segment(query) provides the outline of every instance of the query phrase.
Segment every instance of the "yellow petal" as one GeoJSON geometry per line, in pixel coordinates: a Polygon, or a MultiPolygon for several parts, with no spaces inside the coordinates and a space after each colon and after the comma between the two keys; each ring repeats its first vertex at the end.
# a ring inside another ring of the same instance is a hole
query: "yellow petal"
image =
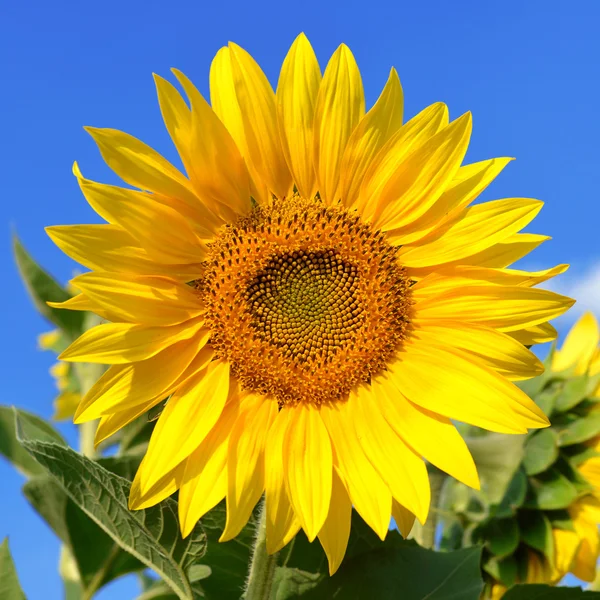
{"type": "Polygon", "coordinates": [[[225,528],[219,541],[228,541],[237,535],[247,522],[256,504],[263,493],[265,487],[264,458],[264,449],[268,432],[277,414],[277,403],[269,399],[261,398],[256,405],[240,414],[235,424],[229,440],[227,470],[228,474],[227,499],[227,516],[225,528]]]}
{"type": "Polygon", "coordinates": [[[340,195],[342,202],[345,206],[353,206],[358,198],[362,182],[376,154],[399,129],[402,125],[404,101],[402,88],[396,71],[392,68],[386,84],[378,100],[365,116],[361,119],[349,138],[341,163],[340,195]]]}
{"type": "MultiPolygon", "coordinates": [[[[390,378],[378,377],[373,382],[373,396],[376,400],[375,403],[393,430],[412,448],[420,455],[439,468],[470,487],[479,489],[479,480],[473,459],[463,439],[449,419],[411,403],[397,390],[390,378]]],[[[402,504],[414,513],[408,504],[402,504]]]]}
{"type": "Polygon", "coordinates": [[[517,233],[492,246],[481,251],[470,255],[461,261],[464,264],[476,265],[484,267],[500,268],[504,268],[514,263],[528,254],[545,241],[551,239],[550,237],[536,234],[522,233],[517,233]]]}
{"type": "Polygon", "coordinates": [[[195,233],[182,215],[173,208],[160,202],[152,195],[137,191],[98,183],[79,177],[78,181],[85,197],[95,211],[110,223],[117,224],[130,233],[155,261],[166,263],[197,263],[202,261],[206,254],[206,245],[195,233]]]}
{"type": "Polygon", "coordinates": [[[433,274],[428,275],[413,287],[413,294],[420,299],[469,285],[485,285],[489,284],[528,287],[537,285],[568,270],[569,265],[561,264],[551,268],[535,272],[530,272],[512,269],[494,269],[486,267],[456,264],[458,265],[442,265],[436,268],[433,274]]]}
{"type": "Polygon", "coordinates": [[[520,343],[526,346],[543,343],[555,340],[559,334],[554,327],[549,323],[541,323],[537,325],[519,330],[508,332],[508,335],[512,337],[520,343]]]}
{"type": "Polygon", "coordinates": [[[201,443],[220,417],[227,398],[229,387],[229,364],[222,360],[216,360],[209,364],[207,368],[189,379],[169,400],[157,423],[152,435],[146,455],[146,462],[141,474],[141,489],[143,494],[169,471],[190,455],[201,443]]]}
{"type": "Polygon", "coordinates": [[[239,215],[245,215],[251,207],[248,174],[245,162],[233,139],[224,125],[197,89],[183,73],[173,70],[177,78],[187,94],[191,106],[192,116],[191,138],[189,143],[190,163],[187,169],[195,189],[205,202],[210,202],[216,212],[222,215],[224,219],[232,220],[239,215]]]}
{"type": "Polygon", "coordinates": [[[392,515],[397,524],[398,528],[404,539],[407,539],[414,525],[415,517],[411,512],[396,501],[396,500],[392,500],[392,515]]]}
{"type": "Polygon", "coordinates": [[[170,82],[153,73],[161,112],[166,127],[176,147],[184,165],[187,169],[191,161],[190,150],[190,140],[192,129],[192,118],[190,109],[179,92],[170,82]]]}
{"type": "MultiPolygon", "coordinates": [[[[102,442],[133,421],[146,413],[152,408],[164,400],[182,383],[192,374],[205,367],[212,360],[213,352],[211,349],[203,348],[192,361],[184,372],[166,392],[158,393],[153,396],[146,396],[146,399],[141,402],[123,410],[117,410],[101,416],[95,438],[95,446],[97,446],[102,442]],[[200,362],[203,357],[204,363],[200,362]]],[[[86,419],[82,416],[77,420],[81,422],[92,419],[86,419]]],[[[133,402],[130,394],[126,394],[127,400],[133,402]]],[[[137,393],[140,386],[136,385],[134,389],[137,393]]],[[[108,370],[116,369],[121,367],[112,367],[108,370]]]]}
{"type": "MultiPolygon", "coordinates": [[[[103,442],[113,435],[128,424],[144,414],[154,406],[150,404],[142,404],[126,410],[120,411],[101,417],[97,427],[94,442],[96,448],[103,442]]],[[[165,398],[161,398],[154,405],[158,404],[165,398]]]]}
{"type": "Polygon", "coordinates": [[[47,302],[48,306],[55,308],[61,309],[92,312],[105,319],[112,322],[125,322],[120,315],[111,310],[101,306],[94,302],[83,293],[80,293],[63,302],[47,302]]]}
{"type": "Polygon", "coordinates": [[[555,553],[554,558],[554,562],[553,579],[560,579],[570,571],[573,561],[581,543],[579,537],[575,531],[556,529],[552,529],[555,553]]]}
{"type": "Polygon", "coordinates": [[[208,347],[201,347],[206,343],[202,336],[190,341],[180,342],[160,352],[152,358],[129,365],[115,365],[109,368],[92,387],[82,400],[75,415],[75,422],[79,423],[95,419],[115,412],[142,406],[160,401],[174,392],[182,376],[193,374],[186,371],[195,368],[194,373],[211,360],[214,352],[208,347]]]}
{"type": "Polygon", "coordinates": [[[531,378],[541,374],[544,370],[543,364],[535,355],[512,337],[488,327],[479,326],[462,322],[422,321],[416,326],[413,334],[419,339],[429,344],[444,348],[456,348],[476,358],[481,363],[510,380],[519,380],[531,378]]]}
{"type": "Polygon", "coordinates": [[[81,395],[79,393],[70,391],[62,391],[55,399],[53,403],[54,413],[52,419],[57,421],[71,419],[73,416],[81,399],[81,395]]]}
{"type": "Polygon", "coordinates": [[[360,445],[368,458],[383,479],[387,483],[394,498],[416,515],[421,522],[425,522],[429,511],[430,497],[429,479],[424,461],[394,431],[378,410],[372,410],[377,403],[375,389],[370,386],[360,386],[357,391],[350,394],[348,410],[352,415],[360,445]]]}
{"type": "Polygon", "coordinates": [[[179,203],[188,208],[199,223],[207,222],[218,225],[218,221],[210,210],[200,200],[196,195],[189,180],[170,163],[154,150],[133,136],[117,130],[86,127],[86,131],[90,134],[98,146],[103,158],[110,168],[122,179],[127,183],[142,190],[150,191],[170,199],[174,206],[179,203]]]}
{"type": "Polygon", "coordinates": [[[438,238],[421,245],[403,246],[398,253],[399,260],[405,267],[420,268],[447,263],[469,256],[502,241],[527,225],[540,211],[543,203],[534,199],[513,199],[499,200],[476,205],[465,210],[462,218],[458,220],[438,238]]]}
{"type": "Polygon", "coordinates": [[[448,124],[448,109],[443,103],[436,103],[426,108],[406,123],[387,141],[374,158],[366,174],[362,183],[359,196],[354,206],[365,219],[370,219],[378,204],[378,200],[386,184],[398,169],[409,154],[423,145],[433,136],[448,124]]]}
{"type": "Polygon", "coordinates": [[[121,321],[151,325],[173,325],[196,317],[204,312],[200,299],[191,287],[162,277],[136,276],[114,273],[91,272],[79,275],[70,282],[95,303],[117,314],[121,321]]]}
{"type": "Polygon", "coordinates": [[[592,313],[586,312],[571,329],[567,335],[561,349],[556,351],[553,356],[552,367],[553,371],[562,371],[574,365],[576,366],[576,374],[581,374],[586,372],[600,342],[600,334],[597,321],[592,313]]]}
{"type": "Polygon", "coordinates": [[[445,350],[418,342],[410,345],[409,350],[399,353],[397,361],[388,365],[390,383],[411,402],[449,418],[501,433],[525,433],[528,429],[548,426],[549,422],[538,406],[518,388],[501,376],[494,373],[456,350],[445,350]]]}
{"type": "Polygon", "coordinates": [[[353,505],[364,520],[383,541],[389,528],[391,513],[391,492],[365,455],[355,432],[353,416],[348,409],[347,402],[341,402],[334,405],[322,405],[319,410],[329,433],[334,450],[335,460],[334,464],[348,492],[353,505]]]}
{"type": "Polygon", "coordinates": [[[37,339],[38,343],[38,347],[43,350],[52,350],[57,343],[60,339],[61,335],[60,329],[56,329],[39,335],[37,339]]]}
{"type": "Polygon", "coordinates": [[[269,431],[265,449],[265,493],[266,539],[267,550],[269,554],[275,553],[285,546],[296,534],[300,528],[300,523],[293,510],[286,490],[283,457],[283,445],[291,411],[284,407],[277,415],[272,426],[269,431]]]}
{"type": "Polygon", "coordinates": [[[314,148],[315,168],[320,196],[326,204],[333,204],[339,199],[338,188],[342,158],[352,132],[365,113],[365,102],[361,75],[353,55],[347,46],[342,43],[332,56],[326,68],[319,92],[315,112],[314,135],[314,148]]]}
{"type": "Polygon", "coordinates": [[[147,457],[144,457],[132,484],[128,504],[130,510],[141,510],[155,505],[170,496],[177,491],[181,485],[185,468],[185,461],[166,474],[148,490],[142,494],[141,485],[141,474],[144,469],[143,465],[147,457]]]}
{"type": "Polygon", "coordinates": [[[374,218],[374,225],[385,231],[406,227],[424,215],[435,203],[456,174],[467,150],[471,132],[472,122],[470,113],[467,113],[446,127],[410,154],[406,158],[385,184],[379,197],[375,199],[374,218]]]}
{"type": "Polygon", "coordinates": [[[289,409],[291,413],[289,419],[283,447],[283,457],[284,471],[291,503],[298,518],[308,538],[312,542],[319,532],[327,516],[331,498],[333,459],[330,439],[317,407],[308,403],[300,403],[289,409]]]}
{"type": "Polygon", "coordinates": [[[225,497],[227,489],[227,449],[232,429],[240,411],[240,400],[236,397],[230,397],[219,419],[211,431],[186,462],[185,471],[179,494],[178,504],[180,525],[183,538],[188,535],[201,517],[225,497]]]}
{"type": "MultiPolygon", "coordinates": [[[[86,331],[78,338],[60,355],[59,359],[71,362],[88,362],[104,364],[125,364],[144,360],[153,356],[162,350],[178,342],[194,336],[205,321],[201,318],[168,327],[150,327],[127,323],[115,323],[101,324],[86,331]]],[[[207,342],[211,332],[207,330],[205,335],[207,342]]]]}
{"type": "Polygon", "coordinates": [[[436,235],[437,231],[443,224],[456,218],[498,175],[512,159],[508,158],[497,158],[460,167],[453,179],[439,198],[424,215],[406,227],[392,230],[387,233],[387,237],[395,245],[413,244],[429,235],[436,235]]]}
{"type": "Polygon", "coordinates": [[[293,43],[283,63],[277,89],[278,119],[283,151],[288,165],[299,192],[304,198],[313,198],[317,190],[313,161],[313,133],[315,106],[321,80],[321,73],[317,59],[308,39],[302,32],[293,43]]]}
{"type": "Polygon", "coordinates": [[[229,46],[236,97],[240,108],[246,142],[248,147],[248,157],[271,191],[278,197],[288,196],[292,188],[292,178],[286,163],[279,136],[276,100],[272,87],[259,66],[247,52],[236,44],[230,43],[229,46]]]}
{"type": "Polygon", "coordinates": [[[318,535],[319,539],[328,559],[329,567],[329,574],[332,575],[337,571],[343,560],[347,547],[350,533],[352,513],[352,506],[347,492],[337,473],[333,471],[331,498],[327,517],[318,535]]]}
{"type": "Polygon", "coordinates": [[[73,259],[91,270],[146,275],[160,275],[184,282],[193,281],[201,276],[203,268],[199,261],[194,264],[167,264],[155,261],[130,233],[116,224],[53,226],[45,229],[52,241],[64,252],[73,259]]]}
{"type": "Polygon", "coordinates": [[[264,204],[270,199],[265,183],[253,165],[248,146],[240,106],[236,95],[231,60],[231,53],[229,48],[223,47],[217,53],[211,65],[210,72],[210,91],[211,103],[214,111],[225,125],[235,141],[246,161],[250,176],[251,194],[259,204],[264,204]]]}
{"type": "Polygon", "coordinates": [[[559,316],[574,304],[574,300],[546,290],[514,286],[480,286],[465,287],[426,299],[415,306],[416,316],[419,320],[432,319],[457,320],[492,327],[505,332],[514,331],[542,323],[559,316]]]}

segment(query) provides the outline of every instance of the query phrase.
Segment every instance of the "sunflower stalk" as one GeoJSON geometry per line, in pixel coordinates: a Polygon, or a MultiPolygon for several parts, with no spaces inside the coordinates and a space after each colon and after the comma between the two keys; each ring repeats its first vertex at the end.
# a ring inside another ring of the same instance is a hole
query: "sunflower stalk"
{"type": "Polygon", "coordinates": [[[245,592],[243,596],[244,600],[268,600],[270,596],[273,583],[278,553],[270,554],[267,552],[266,541],[266,508],[263,500],[257,525],[257,529],[249,569],[248,577],[245,592]]]}
{"type": "MultiPolygon", "coordinates": [[[[102,374],[105,369],[104,365],[85,363],[78,363],[76,370],[77,376],[79,380],[82,397],[86,395],[102,374]]],[[[95,458],[97,454],[94,441],[97,428],[98,421],[95,420],[83,423],[79,427],[79,432],[80,452],[85,456],[91,458],[95,458]]]]}
{"type": "Polygon", "coordinates": [[[435,549],[435,536],[440,514],[438,510],[441,498],[443,486],[446,479],[447,475],[432,465],[428,465],[428,469],[431,492],[431,508],[429,516],[424,525],[421,525],[417,522],[415,523],[413,536],[423,548],[435,549]]]}

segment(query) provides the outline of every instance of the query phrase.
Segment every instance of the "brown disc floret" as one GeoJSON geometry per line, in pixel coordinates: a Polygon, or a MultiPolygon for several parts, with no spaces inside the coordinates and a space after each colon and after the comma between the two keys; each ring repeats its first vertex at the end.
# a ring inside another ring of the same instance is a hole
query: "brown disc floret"
{"type": "Polygon", "coordinates": [[[297,196],[254,209],[250,215],[234,225],[225,227],[210,248],[210,256],[204,276],[195,283],[207,308],[207,323],[211,330],[211,343],[218,356],[230,362],[232,371],[246,390],[275,397],[280,403],[333,401],[344,398],[353,386],[370,380],[371,376],[384,370],[386,363],[401,345],[409,326],[411,282],[396,260],[396,249],[386,242],[384,235],[345,210],[325,206],[317,200],[309,201],[297,196]]]}

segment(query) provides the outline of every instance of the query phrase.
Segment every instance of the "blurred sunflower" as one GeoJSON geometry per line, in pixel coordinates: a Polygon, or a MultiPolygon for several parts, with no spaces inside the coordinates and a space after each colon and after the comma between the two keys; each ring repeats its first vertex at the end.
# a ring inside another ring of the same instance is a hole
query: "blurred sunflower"
{"type": "MultiPolygon", "coordinates": [[[[54,380],[59,393],[56,397],[53,403],[54,409],[53,419],[58,420],[65,420],[73,417],[81,398],[78,382],[73,373],[73,366],[66,362],[60,361],[51,366],[49,371],[54,380]]],[[[64,346],[60,330],[57,329],[38,335],[38,345],[40,349],[53,351],[58,353],[64,346]]]]}
{"type": "Polygon", "coordinates": [[[323,75],[308,40],[300,34],[285,58],[275,93],[259,66],[246,51],[233,43],[217,52],[210,71],[211,107],[182,72],[174,71],[188,101],[168,81],[155,76],[161,112],[188,176],[137,139],[117,130],[88,128],[108,165],[134,190],[89,181],[74,167],[84,196],[107,224],[52,227],[47,232],[62,250],[93,271],[72,280],[82,293],[60,306],[75,310],[90,310],[111,321],[88,331],[62,354],[60,359],[113,365],[81,401],[76,422],[100,418],[98,442],[168,397],[133,485],[130,503],[134,509],[151,505],[178,490],[182,533],[187,535],[199,518],[225,497],[228,517],[221,540],[234,538],[265,492],[267,550],[277,552],[302,528],[311,541],[318,536],[334,573],[342,560],[348,540],[352,505],[381,538],[385,537],[392,513],[405,535],[415,519],[427,518],[431,493],[424,458],[470,486],[478,487],[477,473],[468,449],[450,419],[509,434],[549,424],[542,411],[510,381],[537,376],[544,368],[525,346],[555,337],[548,321],[569,309],[573,300],[533,286],[567,269],[565,265],[534,273],[506,268],[548,238],[520,232],[540,210],[542,202],[520,197],[470,205],[511,159],[499,158],[462,166],[471,133],[470,113],[450,122],[445,104],[433,104],[403,125],[403,94],[393,68],[378,101],[366,114],[361,76],[350,50],[342,44],[332,56],[323,75]]]}
{"type": "MultiPolygon", "coordinates": [[[[600,390],[596,382],[600,369],[600,333],[597,320],[592,313],[585,313],[569,331],[561,348],[553,351],[551,358],[551,372],[547,377],[550,388],[558,378],[564,382],[572,381],[581,376],[587,377],[589,393],[572,396],[577,403],[567,402],[567,410],[561,413],[560,407],[554,407],[552,421],[560,439],[565,424],[574,423],[579,425],[581,442],[564,445],[560,450],[562,458],[568,458],[576,471],[575,476],[588,485],[564,511],[546,511],[543,518],[551,525],[552,538],[551,551],[546,555],[532,549],[530,539],[521,543],[514,554],[520,571],[516,578],[516,582],[556,584],[569,572],[584,581],[594,581],[600,550],[600,534],[598,528],[600,521],[600,435],[594,435],[594,429],[585,437],[586,430],[580,426],[586,423],[598,428],[597,421],[593,417],[599,406],[600,390]]],[[[497,580],[491,587],[491,599],[500,599],[508,588],[497,580]]],[[[523,514],[526,521],[532,522],[531,511],[524,510],[523,514]]]]}

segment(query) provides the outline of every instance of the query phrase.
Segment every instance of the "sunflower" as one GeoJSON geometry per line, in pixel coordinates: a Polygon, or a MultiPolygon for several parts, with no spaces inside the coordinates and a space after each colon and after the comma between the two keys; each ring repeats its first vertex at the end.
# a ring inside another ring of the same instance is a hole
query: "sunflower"
{"type": "MultiPolygon", "coordinates": [[[[516,578],[516,583],[541,584],[557,585],[569,572],[584,581],[593,582],[596,575],[596,566],[600,552],[600,539],[598,531],[598,523],[600,523],[600,501],[593,496],[588,495],[576,501],[567,510],[571,523],[569,529],[553,528],[552,533],[554,551],[551,563],[547,557],[522,544],[516,554],[519,570],[523,570],[522,574],[516,578]]],[[[489,596],[493,600],[500,600],[508,589],[503,583],[497,581],[492,584],[489,596]]]]}
{"type": "MultiPolygon", "coordinates": [[[[59,361],[50,367],[49,371],[54,380],[59,393],[54,400],[53,404],[54,408],[54,413],[52,418],[56,420],[62,420],[71,419],[74,415],[81,399],[78,382],[73,372],[73,365],[63,361],[59,361]]],[[[58,329],[57,329],[38,335],[38,345],[40,349],[58,352],[60,348],[64,348],[64,343],[61,333],[62,332],[58,329]]]]}
{"type": "Polygon", "coordinates": [[[210,106],[185,75],[173,70],[188,102],[171,83],[155,75],[161,113],[188,176],[138,139],[115,129],[87,128],[108,165],[131,189],[95,183],[73,168],[84,196],[107,224],[49,227],[48,234],[63,251],[91,270],[71,282],[82,293],[59,306],[74,310],[90,310],[109,321],[86,332],[61,355],[61,360],[94,362],[112,365],[78,405],[76,423],[100,418],[97,443],[168,398],[131,489],[131,508],[149,507],[178,490],[182,535],[225,497],[228,515],[221,540],[230,540],[241,531],[263,493],[265,498],[267,550],[276,553],[302,528],[309,540],[320,539],[333,574],[345,556],[352,506],[383,540],[393,515],[405,536],[416,518],[426,521],[431,495],[424,459],[472,487],[479,486],[475,464],[451,419],[508,434],[548,425],[544,413],[511,382],[540,374],[544,367],[525,346],[555,337],[548,321],[570,308],[573,300],[533,286],[567,269],[565,265],[533,273],[505,268],[546,240],[544,236],[520,232],[542,208],[539,200],[512,198],[470,205],[511,159],[498,158],[461,166],[471,134],[470,112],[450,123],[446,106],[437,102],[403,124],[403,93],[396,71],[392,69],[379,99],[367,113],[360,73],[350,50],[342,44],[332,56],[323,74],[307,38],[300,34],[283,62],[276,93],[252,56],[234,43],[218,51],[210,70],[210,106]]]}

